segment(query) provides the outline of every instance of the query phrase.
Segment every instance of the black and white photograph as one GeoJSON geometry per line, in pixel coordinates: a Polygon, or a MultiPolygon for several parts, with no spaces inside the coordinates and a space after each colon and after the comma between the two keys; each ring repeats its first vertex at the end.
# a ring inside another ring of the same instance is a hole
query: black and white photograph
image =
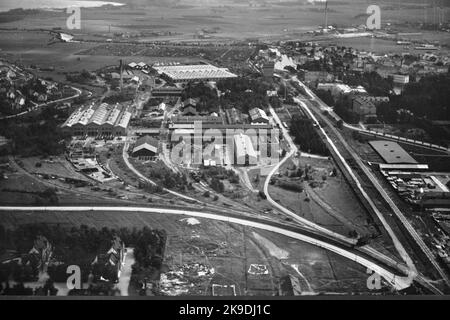
{"type": "Polygon", "coordinates": [[[189,299],[171,310],[178,320],[193,315],[195,319],[270,316],[282,318],[275,301],[346,299],[445,299],[450,291],[450,0],[0,0],[0,300],[150,300],[177,303],[189,299]],[[222,301],[220,308],[198,302],[222,301]]]}

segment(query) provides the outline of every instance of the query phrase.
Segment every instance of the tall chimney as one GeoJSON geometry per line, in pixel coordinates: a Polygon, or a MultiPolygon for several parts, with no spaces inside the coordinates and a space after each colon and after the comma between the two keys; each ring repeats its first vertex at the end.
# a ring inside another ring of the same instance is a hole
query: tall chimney
{"type": "Polygon", "coordinates": [[[123,61],[124,60],[120,59],[120,65],[119,69],[120,75],[120,91],[122,91],[123,87],[123,61]]]}

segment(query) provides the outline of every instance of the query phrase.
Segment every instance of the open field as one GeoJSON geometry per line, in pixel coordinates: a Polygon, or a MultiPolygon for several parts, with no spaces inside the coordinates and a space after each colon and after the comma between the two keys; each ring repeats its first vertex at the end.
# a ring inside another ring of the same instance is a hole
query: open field
{"type": "Polygon", "coordinates": [[[304,243],[271,233],[250,228],[202,219],[188,219],[161,214],[148,214],[132,212],[118,214],[109,212],[73,212],[69,213],[57,212],[1,212],[0,217],[0,224],[8,228],[23,224],[36,223],[59,224],[63,227],[79,226],[83,224],[97,228],[107,227],[112,228],[140,228],[144,226],[167,230],[168,238],[164,259],[165,271],[178,270],[180,266],[198,263],[214,269],[212,276],[195,276],[190,279],[196,284],[183,294],[211,294],[212,284],[235,285],[237,295],[272,295],[278,293],[280,277],[288,275],[300,278],[301,292],[314,294],[325,293],[371,293],[366,286],[367,275],[365,269],[355,263],[304,243]],[[266,265],[269,274],[257,275],[249,274],[248,270],[252,264],[266,265]]]}
{"type": "MultiPolygon", "coordinates": [[[[68,15],[64,12],[43,12],[27,16],[18,21],[0,23],[0,57],[27,65],[35,65],[42,68],[53,67],[54,71],[33,71],[44,77],[52,77],[60,82],[65,78],[63,73],[84,70],[96,70],[106,66],[118,64],[119,56],[127,62],[136,61],[143,61],[147,63],[166,61],[175,61],[188,62],[211,58],[208,53],[204,56],[201,51],[195,50],[188,54],[170,56],[165,50],[152,48],[140,49],[129,54],[91,50],[95,47],[104,45],[107,39],[118,41],[139,43],[153,41],[170,41],[178,44],[188,41],[215,43],[227,43],[249,39],[270,40],[286,40],[293,39],[318,41],[322,38],[304,34],[306,31],[315,30],[323,23],[323,5],[305,5],[305,1],[268,1],[263,4],[253,6],[233,1],[204,1],[169,3],[165,6],[134,0],[125,0],[126,6],[111,8],[96,8],[82,9],[80,30],[66,30],[66,22],[68,15]],[[70,33],[83,42],[59,43],[49,31],[55,28],[70,33]],[[91,52],[95,55],[79,55],[83,52],[91,52]]],[[[364,23],[367,4],[365,0],[341,1],[330,4],[329,23],[339,26],[357,26],[364,23]]],[[[410,50],[396,45],[395,41],[372,38],[353,38],[324,40],[328,42],[383,53],[388,51],[397,52],[405,52],[410,50]]],[[[401,8],[388,8],[385,1],[381,1],[383,22],[400,23],[407,19],[420,22],[423,18],[423,11],[411,6],[401,8]]],[[[434,41],[438,40],[443,44],[450,44],[448,33],[423,32],[419,40],[434,41]]],[[[212,55],[213,61],[222,62],[240,57],[245,60],[248,52],[225,52],[225,54],[212,55]]]]}
{"type": "MultiPolygon", "coordinates": [[[[185,0],[161,4],[136,0],[123,0],[126,6],[110,8],[96,8],[82,9],[81,18],[81,30],[75,32],[75,36],[82,36],[90,40],[110,38],[116,33],[125,33],[133,36],[132,40],[169,40],[182,41],[196,38],[200,41],[231,40],[242,40],[247,38],[270,39],[276,38],[281,39],[295,38],[305,31],[316,29],[323,23],[323,4],[314,5],[308,4],[304,1],[267,1],[263,3],[255,2],[253,6],[247,3],[229,0],[225,1],[189,1],[185,0]],[[204,39],[199,39],[198,34],[203,34],[204,39]]],[[[351,1],[332,1],[329,5],[329,24],[340,26],[357,26],[365,23],[368,4],[366,0],[353,0],[351,1]]],[[[59,28],[66,29],[66,22],[68,15],[64,12],[45,12],[28,16],[21,20],[3,23],[0,27],[9,28],[59,28]]],[[[399,23],[407,21],[421,21],[425,18],[421,7],[413,4],[398,6],[390,1],[377,1],[382,11],[382,23],[399,23]]]]}
{"type": "Polygon", "coordinates": [[[37,157],[30,157],[28,158],[21,158],[20,160],[22,164],[24,169],[28,172],[35,174],[42,175],[53,176],[61,178],[67,178],[85,181],[88,182],[93,182],[82,174],[75,171],[74,167],[63,157],[55,157],[51,160],[47,159],[40,159],[37,157]]]}

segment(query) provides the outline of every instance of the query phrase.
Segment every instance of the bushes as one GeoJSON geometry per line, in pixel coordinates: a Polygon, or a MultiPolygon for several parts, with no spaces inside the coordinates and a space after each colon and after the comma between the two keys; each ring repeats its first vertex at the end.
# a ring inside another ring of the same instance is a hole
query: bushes
{"type": "Polygon", "coordinates": [[[302,185],[298,183],[285,181],[279,181],[278,184],[278,186],[284,189],[301,193],[304,190],[302,185]]]}
{"type": "MultiPolygon", "coordinates": [[[[162,230],[152,230],[146,227],[140,230],[135,229],[131,230],[123,228],[118,230],[104,228],[100,230],[83,225],[78,228],[64,229],[58,225],[52,226],[41,224],[21,225],[14,230],[2,233],[1,239],[6,249],[16,250],[20,254],[27,254],[32,247],[34,241],[38,235],[44,235],[53,246],[54,250],[53,256],[56,261],[64,262],[61,264],[50,264],[48,272],[54,281],[65,282],[68,276],[66,272],[68,265],[78,265],[81,269],[82,281],[86,281],[92,267],[91,263],[98,253],[106,253],[110,246],[114,235],[118,235],[126,244],[135,248],[135,260],[143,268],[160,268],[165,247],[166,233],[162,230]]],[[[11,274],[16,280],[27,281],[36,276],[36,270],[32,270],[27,267],[19,268],[12,266],[0,265],[0,283],[2,278],[11,274]]]]}
{"type": "Polygon", "coordinates": [[[215,191],[219,193],[223,193],[225,188],[224,185],[218,178],[214,177],[211,182],[211,188],[215,191]]]}
{"type": "Polygon", "coordinates": [[[28,122],[22,120],[9,120],[0,127],[0,134],[5,136],[13,141],[13,150],[16,154],[20,154],[24,156],[45,155],[58,155],[65,151],[65,145],[61,142],[70,136],[62,131],[59,125],[60,123],[57,119],[64,119],[67,115],[66,113],[48,106],[41,114],[38,119],[32,119],[28,122]]]}
{"type": "Polygon", "coordinates": [[[329,151],[327,147],[317,132],[313,125],[313,121],[309,119],[302,118],[295,115],[291,123],[290,131],[295,138],[295,143],[300,145],[301,149],[308,152],[325,156],[329,156],[329,151]]]}
{"type": "Polygon", "coordinates": [[[258,80],[243,78],[234,78],[220,81],[216,84],[219,90],[225,93],[220,99],[221,104],[226,107],[234,107],[242,112],[246,113],[251,109],[256,107],[261,108],[267,107],[268,104],[267,91],[271,89],[270,86],[258,80]]]}

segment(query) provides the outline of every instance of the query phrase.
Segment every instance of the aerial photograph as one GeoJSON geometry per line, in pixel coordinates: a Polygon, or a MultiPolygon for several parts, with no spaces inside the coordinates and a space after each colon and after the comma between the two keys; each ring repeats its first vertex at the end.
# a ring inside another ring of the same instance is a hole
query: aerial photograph
{"type": "MultiPolygon", "coordinates": [[[[0,0],[0,298],[53,299],[178,299],[199,297],[203,299],[309,299],[346,298],[408,299],[414,296],[434,298],[450,294],[450,0],[0,0]]],[[[178,311],[211,317],[213,310],[188,310],[178,311]]],[[[253,306],[252,313],[268,314],[268,309],[253,306]]]]}

